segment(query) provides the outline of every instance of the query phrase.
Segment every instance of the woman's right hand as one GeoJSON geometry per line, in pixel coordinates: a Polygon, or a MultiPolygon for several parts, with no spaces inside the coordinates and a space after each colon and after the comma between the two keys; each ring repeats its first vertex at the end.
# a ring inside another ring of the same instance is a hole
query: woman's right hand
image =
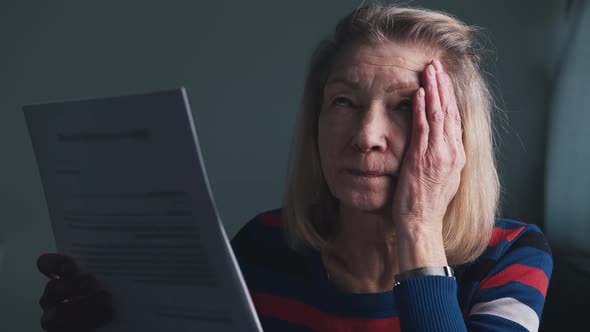
{"type": "Polygon", "coordinates": [[[109,323],[112,319],[113,312],[111,294],[101,287],[94,276],[87,274],[80,274],[73,258],[62,254],[49,253],[39,256],[37,263],[38,270],[49,278],[39,302],[43,310],[41,325],[43,329],[49,332],[90,332],[109,323]]]}

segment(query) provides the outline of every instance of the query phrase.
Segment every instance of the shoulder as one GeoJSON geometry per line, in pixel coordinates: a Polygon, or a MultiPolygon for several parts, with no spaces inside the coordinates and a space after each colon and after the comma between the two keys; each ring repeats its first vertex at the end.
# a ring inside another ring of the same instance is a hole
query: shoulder
{"type": "Polygon", "coordinates": [[[484,252],[484,256],[497,259],[505,255],[518,249],[526,251],[538,251],[551,255],[551,250],[548,241],[539,227],[533,224],[529,224],[510,219],[502,218],[496,218],[493,232],[489,242],[487,250],[484,252]]]}
{"type": "Polygon", "coordinates": [[[548,241],[538,226],[510,219],[496,218],[495,224],[491,238],[486,249],[482,255],[474,261],[461,269],[461,280],[465,283],[476,282],[481,287],[517,281],[528,284],[534,284],[544,295],[551,275],[553,266],[552,253],[548,241]]]}
{"type": "Polygon", "coordinates": [[[234,237],[231,242],[233,250],[238,252],[252,246],[262,246],[266,247],[270,246],[275,247],[285,247],[287,246],[283,232],[281,213],[281,208],[263,212],[256,215],[245,224],[234,237]]]}
{"type": "Polygon", "coordinates": [[[491,326],[497,324],[502,324],[511,329],[537,331],[553,266],[552,254],[547,240],[540,229],[536,225],[528,224],[509,219],[497,219],[493,233],[487,248],[479,258],[467,265],[458,278],[460,282],[459,297],[459,303],[471,326],[491,326]]]}
{"type": "Polygon", "coordinates": [[[270,271],[298,275],[307,269],[306,257],[303,255],[292,250],[287,243],[281,216],[281,209],[275,209],[260,213],[255,216],[243,226],[231,241],[232,248],[241,268],[247,273],[252,270],[263,271],[270,271]]]}

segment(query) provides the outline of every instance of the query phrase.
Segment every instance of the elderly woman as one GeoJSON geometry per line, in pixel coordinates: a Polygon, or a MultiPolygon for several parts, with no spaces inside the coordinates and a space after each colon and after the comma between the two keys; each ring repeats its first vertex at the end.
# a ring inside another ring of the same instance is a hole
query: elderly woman
{"type": "MultiPolygon", "coordinates": [[[[492,100],[480,67],[480,59],[473,41],[474,29],[443,13],[415,8],[372,5],[357,9],[338,23],[333,37],[322,42],[311,58],[283,209],[261,213],[244,226],[231,242],[265,331],[537,331],[552,268],[552,260],[546,240],[537,227],[510,220],[495,218],[500,190],[494,157],[491,118],[492,100]]],[[[96,311],[86,309],[87,318],[99,325],[108,319],[108,300],[103,290],[95,293],[96,311]]],[[[45,308],[44,327],[55,326],[59,316],[46,293],[42,299],[45,308]]],[[[42,256],[39,262],[43,272],[49,273],[56,256],[42,256]]],[[[65,303],[58,310],[72,310],[65,303]]]]}

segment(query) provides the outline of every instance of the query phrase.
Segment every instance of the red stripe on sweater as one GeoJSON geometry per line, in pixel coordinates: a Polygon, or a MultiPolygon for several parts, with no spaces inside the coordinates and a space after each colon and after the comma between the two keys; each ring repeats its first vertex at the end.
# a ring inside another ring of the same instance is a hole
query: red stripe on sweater
{"type": "Polygon", "coordinates": [[[364,331],[387,332],[400,332],[399,318],[397,317],[374,319],[364,318],[353,318],[337,316],[323,312],[312,306],[304,303],[280,296],[264,293],[249,292],[255,305],[258,315],[285,321],[319,331],[350,332],[364,331]]]}
{"type": "Polygon", "coordinates": [[[279,213],[268,213],[268,212],[260,215],[261,222],[266,225],[271,226],[280,226],[281,224],[281,214],[279,213]]]}
{"type": "Polygon", "coordinates": [[[493,276],[482,280],[478,288],[484,289],[501,286],[514,281],[528,285],[537,289],[545,298],[549,281],[547,276],[543,270],[525,265],[521,264],[512,264],[507,267],[493,276]]]}
{"type": "Polygon", "coordinates": [[[521,226],[521,227],[514,229],[504,229],[497,227],[494,228],[493,231],[489,244],[489,246],[495,246],[503,240],[505,239],[510,242],[511,241],[519,234],[521,233],[525,226],[521,226]]]}

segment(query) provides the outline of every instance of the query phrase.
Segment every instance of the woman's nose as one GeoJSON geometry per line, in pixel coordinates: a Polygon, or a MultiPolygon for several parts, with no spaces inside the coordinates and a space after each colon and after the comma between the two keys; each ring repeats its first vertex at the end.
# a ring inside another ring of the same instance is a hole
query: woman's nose
{"type": "Polygon", "coordinates": [[[360,120],[353,138],[353,147],[361,152],[366,152],[377,151],[384,152],[387,148],[387,128],[388,128],[386,116],[381,113],[383,112],[375,109],[371,109],[365,112],[364,112],[360,120]]]}

